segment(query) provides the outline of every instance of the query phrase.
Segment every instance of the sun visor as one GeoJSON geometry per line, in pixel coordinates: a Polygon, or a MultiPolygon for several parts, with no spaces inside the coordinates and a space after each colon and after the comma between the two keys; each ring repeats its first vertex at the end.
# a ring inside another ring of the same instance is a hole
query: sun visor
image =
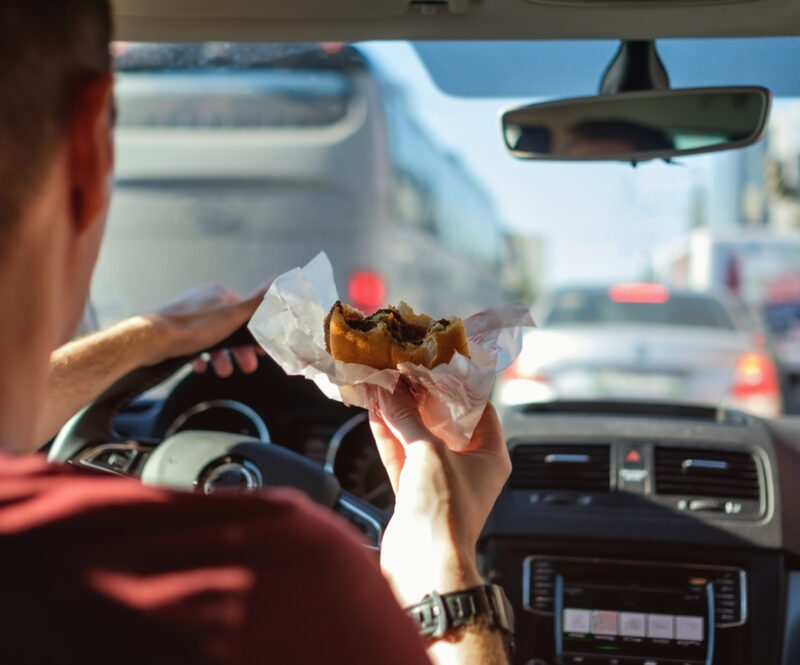
{"type": "Polygon", "coordinates": [[[288,2],[284,0],[114,0],[115,14],[122,19],[175,19],[184,18],[193,20],[212,19],[229,20],[248,19],[252,20],[267,19],[376,18],[399,16],[408,12],[410,0],[371,0],[367,2],[360,0],[292,0],[288,2]]]}

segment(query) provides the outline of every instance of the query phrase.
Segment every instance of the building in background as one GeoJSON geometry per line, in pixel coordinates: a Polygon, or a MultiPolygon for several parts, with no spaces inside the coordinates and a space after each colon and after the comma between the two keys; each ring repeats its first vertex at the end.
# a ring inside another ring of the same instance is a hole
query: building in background
{"type": "Polygon", "coordinates": [[[664,283],[697,291],[708,291],[736,297],[753,304],[761,304],[768,300],[777,280],[785,280],[800,269],[800,234],[777,234],[768,229],[734,228],[725,230],[697,229],[655,250],[653,254],[652,273],[655,279],[664,283]]]}
{"type": "Polygon", "coordinates": [[[525,303],[532,303],[542,292],[544,276],[545,244],[541,236],[528,234],[513,233],[509,232],[506,236],[508,258],[504,275],[506,287],[516,298],[525,303]]]}

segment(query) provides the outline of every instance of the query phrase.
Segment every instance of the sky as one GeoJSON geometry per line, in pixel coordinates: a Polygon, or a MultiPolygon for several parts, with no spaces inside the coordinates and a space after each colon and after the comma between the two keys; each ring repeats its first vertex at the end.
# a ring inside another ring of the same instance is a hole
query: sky
{"type": "MultiPolygon", "coordinates": [[[[414,48],[406,43],[369,43],[362,47],[383,72],[408,91],[409,101],[420,119],[447,148],[457,153],[494,194],[505,225],[517,233],[541,236],[546,249],[543,271],[546,285],[636,279],[642,275],[653,249],[689,231],[694,192],[699,188],[707,191],[707,205],[713,223],[723,226],[733,223],[735,200],[725,182],[736,157],[730,153],[685,158],[675,166],[653,161],[633,168],[630,164],[533,162],[513,159],[505,150],[499,130],[499,110],[535,100],[529,97],[468,98],[448,96],[437,88],[414,48]]],[[[606,62],[597,63],[598,81],[606,62]]]]}

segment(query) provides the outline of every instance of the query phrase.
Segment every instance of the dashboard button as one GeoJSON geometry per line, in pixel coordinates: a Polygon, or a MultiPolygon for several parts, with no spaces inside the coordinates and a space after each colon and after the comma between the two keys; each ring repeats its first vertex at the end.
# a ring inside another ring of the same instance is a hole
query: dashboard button
{"type": "Polygon", "coordinates": [[[722,583],[726,581],[732,582],[733,581],[737,581],[739,578],[739,573],[736,571],[721,571],[717,576],[716,581],[722,583]]]}
{"type": "Polygon", "coordinates": [[[690,511],[724,512],[725,507],[725,502],[720,500],[712,499],[698,499],[690,501],[688,506],[690,511]]]}

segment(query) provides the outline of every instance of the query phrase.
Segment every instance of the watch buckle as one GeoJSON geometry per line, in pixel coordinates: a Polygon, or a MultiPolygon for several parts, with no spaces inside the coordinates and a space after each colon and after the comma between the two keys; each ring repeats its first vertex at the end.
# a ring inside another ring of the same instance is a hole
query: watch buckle
{"type": "Polygon", "coordinates": [[[432,638],[437,638],[441,637],[446,633],[447,627],[447,619],[444,601],[439,593],[434,591],[423,598],[423,604],[415,608],[418,618],[418,623],[422,633],[432,638]]]}

